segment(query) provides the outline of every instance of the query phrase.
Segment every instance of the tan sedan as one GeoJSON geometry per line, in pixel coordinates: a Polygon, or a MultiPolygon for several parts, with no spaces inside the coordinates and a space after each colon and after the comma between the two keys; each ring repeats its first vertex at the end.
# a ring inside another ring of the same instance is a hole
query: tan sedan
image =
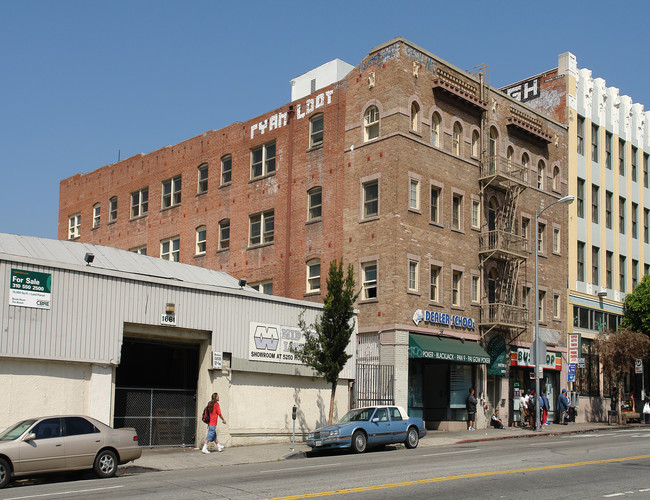
{"type": "Polygon", "coordinates": [[[52,416],[21,421],[0,433],[0,488],[5,487],[13,478],[41,473],[91,469],[100,477],[110,477],[116,474],[117,466],[139,458],[142,452],[138,444],[137,432],[133,428],[114,429],[92,418],[84,416],[52,416]]]}

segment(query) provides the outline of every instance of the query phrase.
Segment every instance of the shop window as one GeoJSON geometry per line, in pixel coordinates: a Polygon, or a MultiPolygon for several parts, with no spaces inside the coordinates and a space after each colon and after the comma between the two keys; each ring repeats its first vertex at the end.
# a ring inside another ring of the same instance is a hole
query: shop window
{"type": "Polygon", "coordinates": [[[574,384],[574,388],[581,396],[600,397],[599,364],[599,357],[597,353],[594,341],[583,337],[581,341],[582,347],[582,356],[585,360],[585,368],[576,370],[576,379],[574,384]]]}

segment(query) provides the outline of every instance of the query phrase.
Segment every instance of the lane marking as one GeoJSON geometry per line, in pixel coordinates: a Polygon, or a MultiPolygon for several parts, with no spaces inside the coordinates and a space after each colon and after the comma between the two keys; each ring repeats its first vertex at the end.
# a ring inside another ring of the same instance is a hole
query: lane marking
{"type": "Polygon", "coordinates": [[[624,496],[630,494],[634,494],[634,492],[632,491],[626,491],[628,492],[623,492],[606,495],[603,495],[603,497],[608,498],[613,497],[624,496]]]}
{"type": "Polygon", "coordinates": [[[123,486],[113,486],[111,487],[96,488],[81,490],[76,490],[61,492],[32,495],[16,497],[7,498],[6,500],[20,500],[36,498],[55,496],[68,495],[81,493],[102,491],[123,488],[123,486]]]}
{"type": "Polygon", "coordinates": [[[321,497],[363,492],[392,488],[420,485],[453,480],[502,475],[558,469],[620,462],[650,458],[650,455],[639,455],[636,456],[587,461],[564,464],[558,464],[510,470],[490,471],[425,479],[371,486],[348,488],[344,489],[302,494],[280,497],[276,497],[266,500],[292,500],[321,497]]]}
{"type": "Polygon", "coordinates": [[[459,451],[445,452],[433,454],[427,454],[421,456],[423,457],[432,457],[446,455],[456,454],[465,453],[469,453],[479,451],[479,450],[480,449],[476,448],[475,449],[461,450],[459,451]]]}
{"type": "Polygon", "coordinates": [[[275,473],[285,471],[293,471],[310,469],[317,468],[334,467],[342,464],[338,463],[334,463],[332,464],[328,464],[318,465],[299,467],[288,468],[268,470],[258,471],[261,473],[275,473]]]}

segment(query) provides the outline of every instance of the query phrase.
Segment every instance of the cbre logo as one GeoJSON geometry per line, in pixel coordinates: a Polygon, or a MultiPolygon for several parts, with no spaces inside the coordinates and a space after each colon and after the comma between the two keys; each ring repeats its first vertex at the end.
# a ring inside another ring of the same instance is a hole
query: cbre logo
{"type": "Polygon", "coordinates": [[[276,351],[279,343],[279,335],[276,327],[267,327],[258,325],[255,330],[254,337],[255,345],[257,349],[276,351]]]}

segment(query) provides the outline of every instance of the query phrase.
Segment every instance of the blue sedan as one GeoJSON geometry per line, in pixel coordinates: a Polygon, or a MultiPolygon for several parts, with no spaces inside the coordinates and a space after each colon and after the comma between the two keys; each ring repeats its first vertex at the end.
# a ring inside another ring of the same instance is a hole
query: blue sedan
{"type": "Polygon", "coordinates": [[[357,453],[363,453],[368,447],[399,443],[403,443],[409,449],[416,448],[420,439],[426,435],[426,431],[422,418],[408,417],[403,408],[396,406],[373,406],[351,410],[336,424],[320,428],[308,434],[307,445],[316,450],[343,448],[351,448],[357,453]]]}

